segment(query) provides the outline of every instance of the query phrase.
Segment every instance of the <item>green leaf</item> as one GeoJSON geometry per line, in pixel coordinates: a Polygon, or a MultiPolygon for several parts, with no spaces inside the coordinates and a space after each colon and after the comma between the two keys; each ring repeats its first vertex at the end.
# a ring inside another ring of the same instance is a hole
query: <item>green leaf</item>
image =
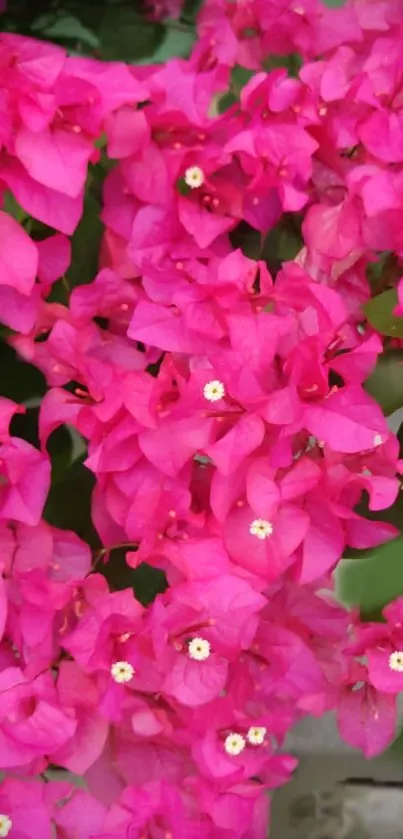
{"type": "Polygon", "coordinates": [[[242,89],[247,83],[255,74],[255,72],[247,69],[237,64],[233,69],[231,73],[231,80],[230,87],[233,93],[237,95],[241,92],[242,89]]]}
{"type": "Polygon", "coordinates": [[[2,209],[7,213],[13,217],[18,223],[22,224],[28,217],[28,215],[23,208],[19,205],[14,196],[10,191],[5,191],[3,198],[3,205],[2,209]]]}
{"type": "Polygon", "coordinates": [[[99,539],[93,527],[91,520],[91,496],[95,481],[93,473],[85,467],[83,462],[84,458],[80,458],[69,467],[60,471],[60,462],[52,462],[52,479],[50,491],[44,512],[44,519],[57,528],[72,530],[89,544],[95,547],[99,547],[99,539]]]}
{"type": "MultiPolygon", "coordinates": [[[[193,44],[196,38],[196,34],[194,29],[187,28],[179,29],[169,27],[166,30],[164,38],[151,57],[152,63],[163,63],[173,57],[187,57],[190,53],[193,44]]],[[[150,60],[148,58],[135,62],[139,64],[145,64],[150,60]]]]}
{"type": "Polygon", "coordinates": [[[380,356],[376,368],[368,379],[365,384],[365,388],[368,393],[373,396],[381,407],[385,415],[389,415],[403,406],[403,351],[396,350],[385,353],[380,356]]]}
{"type": "Polygon", "coordinates": [[[143,562],[136,568],[132,568],[127,564],[126,559],[127,548],[120,548],[112,550],[106,563],[98,565],[97,570],[105,576],[112,590],[119,590],[129,588],[133,588],[135,596],[143,605],[147,605],[153,601],[158,594],[164,592],[168,586],[165,573],[161,570],[143,562]]]}
{"type": "Polygon", "coordinates": [[[121,6],[119,9],[111,7],[105,9],[100,26],[98,30],[98,35],[101,47],[102,58],[109,60],[118,60],[136,63],[146,58],[151,58],[163,41],[165,33],[165,27],[160,23],[152,23],[144,19],[134,8],[121,6]]]}
{"type": "Polygon", "coordinates": [[[287,55],[271,55],[263,61],[264,69],[269,72],[270,71],[283,68],[287,70],[288,74],[292,77],[298,77],[298,75],[303,63],[302,57],[297,53],[291,53],[287,55]]]}
{"type": "Polygon", "coordinates": [[[339,8],[343,6],[346,2],[346,0],[323,0],[324,4],[329,7],[334,8],[339,8]]]}
{"type": "Polygon", "coordinates": [[[188,22],[193,22],[196,18],[199,11],[202,5],[203,0],[185,0],[182,10],[181,15],[181,20],[188,22]]]}
{"type": "Polygon", "coordinates": [[[91,282],[94,278],[98,270],[99,256],[103,231],[103,225],[100,219],[100,205],[90,192],[86,193],[83,216],[72,238],[72,255],[71,264],[66,276],[68,285],[70,288],[91,282]]]}
{"type": "Polygon", "coordinates": [[[364,312],[368,320],[375,329],[382,334],[394,337],[403,337],[403,318],[392,315],[397,302],[397,293],[395,289],[391,289],[369,300],[363,307],[364,312]]]}
{"type": "Polygon", "coordinates": [[[14,349],[5,342],[0,341],[0,365],[2,373],[1,384],[1,394],[18,403],[25,403],[31,400],[38,400],[46,391],[46,380],[40,370],[20,359],[14,349]]]}
{"type": "Polygon", "coordinates": [[[376,260],[369,263],[366,269],[366,274],[369,281],[373,297],[384,290],[394,285],[393,279],[397,280],[396,270],[398,265],[398,260],[392,251],[384,251],[377,254],[378,258],[376,260]]]}
{"type": "Polygon", "coordinates": [[[246,221],[242,221],[237,226],[230,234],[230,240],[234,249],[240,248],[245,256],[254,259],[259,259],[262,251],[262,237],[261,233],[253,228],[246,221]]]}
{"type": "Polygon", "coordinates": [[[68,14],[52,19],[50,22],[47,15],[37,19],[32,27],[33,31],[38,30],[50,40],[72,40],[82,42],[90,47],[95,48],[99,47],[99,40],[93,32],[81,23],[79,19],[72,15],[68,14]]]}
{"type": "Polygon", "coordinates": [[[47,447],[52,463],[52,480],[53,484],[63,481],[67,472],[72,465],[73,439],[67,427],[63,425],[52,432],[48,440],[47,447]]]}
{"type": "Polygon", "coordinates": [[[378,614],[385,605],[403,593],[403,533],[399,537],[388,543],[361,553],[361,559],[347,558],[342,560],[335,574],[336,580],[336,589],[339,599],[348,606],[359,606],[362,615],[366,618],[371,618],[378,614]]]}
{"type": "Polygon", "coordinates": [[[229,91],[228,92],[219,97],[217,105],[218,114],[222,114],[235,104],[238,102],[238,97],[233,92],[229,91]]]}
{"type": "Polygon", "coordinates": [[[141,563],[137,568],[133,570],[133,585],[136,598],[145,606],[152,602],[158,594],[162,593],[167,589],[168,585],[165,573],[160,569],[155,568],[145,563],[141,563]]]}

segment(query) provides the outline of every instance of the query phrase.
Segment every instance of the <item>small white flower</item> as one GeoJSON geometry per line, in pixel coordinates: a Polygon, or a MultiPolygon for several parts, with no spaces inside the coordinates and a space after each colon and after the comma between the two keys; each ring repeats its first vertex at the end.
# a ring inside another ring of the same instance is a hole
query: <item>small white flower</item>
{"type": "Polygon", "coordinates": [[[205,398],[209,401],[213,402],[218,401],[225,396],[225,389],[224,385],[221,381],[217,380],[214,380],[207,382],[203,389],[203,394],[205,398]]]}
{"type": "Polygon", "coordinates": [[[246,745],[246,742],[243,736],[237,733],[230,733],[226,738],[224,744],[225,751],[230,755],[235,756],[239,755],[244,749],[246,745]]]}
{"type": "Polygon", "coordinates": [[[403,672],[403,651],[395,650],[389,657],[389,665],[390,669],[396,672],[403,672]]]}
{"type": "Polygon", "coordinates": [[[270,522],[263,519],[255,519],[251,524],[249,530],[251,535],[255,536],[260,539],[263,540],[272,535],[273,531],[273,526],[270,522]]]}
{"type": "Polygon", "coordinates": [[[203,170],[198,166],[193,166],[186,169],[184,177],[185,183],[192,189],[196,189],[203,185],[205,178],[203,170]]]}
{"type": "Polygon", "coordinates": [[[264,741],[267,730],[265,727],[253,726],[248,729],[247,735],[247,739],[250,744],[255,745],[263,745],[264,741]]]}
{"type": "Polygon", "coordinates": [[[378,433],[374,435],[373,442],[374,447],[377,447],[383,444],[384,441],[382,435],[378,433]]]}
{"type": "Polygon", "coordinates": [[[9,834],[12,827],[12,821],[8,816],[4,814],[0,814],[0,837],[7,837],[9,834]]]}
{"type": "Polygon", "coordinates": [[[112,664],[111,669],[111,674],[114,680],[118,683],[127,683],[133,678],[134,674],[134,669],[130,663],[126,661],[117,661],[112,664]]]}
{"type": "Polygon", "coordinates": [[[203,661],[207,659],[210,655],[211,649],[209,641],[199,637],[196,637],[189,642],[188,648],[189,656],[193,659],[197,661],[203,661]]]}

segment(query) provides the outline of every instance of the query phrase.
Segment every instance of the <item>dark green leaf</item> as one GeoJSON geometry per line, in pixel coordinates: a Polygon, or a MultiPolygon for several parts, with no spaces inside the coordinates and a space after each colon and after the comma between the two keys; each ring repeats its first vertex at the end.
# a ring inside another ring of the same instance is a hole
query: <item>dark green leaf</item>
{"type": "Polygon", "coordinates": [[[1,394],[18,403],[23,403],[28,400],[37,399],[46,392],[46,381],[44,376],[36,367],[21,360],[13,348],[3,341],[0,341],[0,364],[2,373],[1,386],[1,394]]]}
{"type": "Polygon", "coordinates": [[[240,248],[244,254],[246,256],[253,259],[259,259],[262,251],[262,237],[261,233],[250,226],[247,222],[241,221],[233,231],[231,231],[230,236],[231,243],[234,248],[240,248]]]}
{"type": "Polygon", "coordinates": [[[70,468],[72,464],[73,439],[67,427],[63,425],[57,428],[49,437],[47,445],[47,449],[52,461],[52,483],[54,484],[64,480],[66,473],[70,468]]]}
{"type": "Polygon", "coordinates": [[[323,0],[324,4],[329,7],[334,8],[338,8],[343,6],[346,2],[346,0],[323,0]]]}
{"type": "Polygon", "coordinates": [[[91,282],[97,274],[103,226],[99,216],[100,212],[100,205],[90,192],[87,192],[84,205],[84,212],[81,220],[72,238],[72,258],[70,267],[67,273],[67,281],[70,288],[91,282]]]}
{"type": "Polygon", "coordinates": [[[374,397],[386,415],[389,415],[399,408],[403,406],[403,351],[396,350],[385,353],[381,355],[374,371],[365,384],[365,388],[370,395],[374,397]]]}
{"type": "Polygon", "coordinates": [[[96,477],[83,465],[83,458],[76,461],[60,474],[60,462],[52,463],[52,483],[44,513],[45,520],[57,527],[74,531],[89,544],[95,547],[99,547],[99,539],[93,527],[91,520],[91,497],[96,477]]]}
{"type": "Polygon", "coordinates": [[[133,570],[133,585],[136,597],[143,605],[147,605],[154,600],[157,595],[164,592],[168,586],[167,580],[164,572],[145,563],[141,563],[137,568],[133,570]]]}
{"type": "Polygon", "coordinates": [[[394,316],[393,311],[397,303],[397,293],[395,289],[391,289],[369,300],[363,307],[364,312],[368,320],[375,329],[382,334],[395,337],[403,337],[403,318],[394,316]]]}
{"type": "Polygon", "coordinates": [[[133,588],[136,597],[143,605],[147,605],[154,600],[158,593],[162,593],[167,587],[167,582],[166,577],[163,571],[153,567],[146,563],[142,563],[136,568],[131,568],[126,561],[127,548],[120,548],[112,550],[107,561],[104,565],[99,565],[97,570],[105,576],[112,590],[119,590],[129,588],[133,588]]]}
{"type": "Polygon", "coordinates": [[[101,46],[102,58],[109,60],[119,60],[134,63],[146,58],[151,58],[163,41],[165,33],[165,27],[160,23],[152,23],[146,20],[133,8],[128,6],[116,8],[112,7],[105,9],[98,32],[98,36],[101,46]]]}
{"type": "Polygon", "coordinates": [[[272,228],[265,239],[261,254],[261,258],[265,260],[274,277],[281,268],[283,261],[293,260],[303,245],[303,241],[301,233],[301,219],[295,214],[284,214],[279,223],[272,228]]]}
{"type": "Polygon", "coordinates": [[[203,0],[184,0],[181,15],[181,20],[193,22],[196,18],[199,11],[202,5],[203,0]]]}
{"type": "Polygon", "coordinates": [[[22,438],[36,448],[40,448],[40,445],[38,429],[39,407],[27,409],[24,414],[15,414],[10,423],[10,435],[22,438]]]}

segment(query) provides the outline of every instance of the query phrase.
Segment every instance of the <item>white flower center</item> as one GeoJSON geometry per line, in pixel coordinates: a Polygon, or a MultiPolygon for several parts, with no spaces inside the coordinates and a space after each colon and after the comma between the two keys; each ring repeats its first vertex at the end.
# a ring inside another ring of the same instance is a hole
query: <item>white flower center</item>
{"type": "Polygon", "coordinates": [[[374,447],[377,447],[383,444],[384,441],[382,435],[378,433],[374,435],[373,442],[374,447]]]}
{"type": "Polygon", "coordinates": [[[226,738],[224,744],[225,751],[232,756],[236,756],[240,754],[244,749],[246,745],[246,742],[243,736],[237,733],[230,733],[226,738]]]}
{"type": "Polygon", "coordinates": [[[193,166],[186,169],[184,177],[185,183],[192,189],[196,189],[200,187],[204,183],[205,179],[204,173],[202,169],[198,166],[193,166]]]}
{"type": "Polygon", "coordinates": [[[111,674],[113,679],[118,683],[127,683],[133,678],[134,674],[134,669],[130,663],[126,661],[117,661],[112,664],[111,669],[111,674]]]}
{"type": "Polygon", "coordinates": [[[212,402],[218,401],[225,396],[225,389],[224,385],[221,381],[217,380],[212,380],[205,385],[203,391],[204,398],[212,402]]]}
{"type": "Polygon", "coordinates": [[[403,672],[403,651],[395,650],[389,657],[389,665],[390,669],[396,672],[403,672]]]}
{"type": "Polygon", "coordinates": [[[264,741],[267,730],[265,727],[253,726],[248,729],[247,735],[247,739],[250,744],[255,745],[263,745],[264,741]]]}
{"type": "Polygon", "coordinates": [[[272,535],[273,531],[273,526],[269,521],[262,519],[257,519],[251,522],[249,530],[252,535],[262,540],[263,540],[272,535]]]}
{"type": "Polygon", "coordinates": [[[12,827],[12,821],[8,816],[4,814],[0,814],[0,837],[7,837],[12,827]]]}
{"type": "Polygon", "coordinates": [[[197,661],[203,661],[207,659],[210,655],[211,649],[209,641],[199,637],[196,637],[189,642],[188,648],[189,656],[193,659],[197,661]]]}

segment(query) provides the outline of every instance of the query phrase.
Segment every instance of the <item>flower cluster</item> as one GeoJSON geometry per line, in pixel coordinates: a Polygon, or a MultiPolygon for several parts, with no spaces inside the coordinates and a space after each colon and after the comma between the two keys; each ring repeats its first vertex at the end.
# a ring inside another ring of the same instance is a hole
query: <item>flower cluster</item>
{"type": "Polygon", "coordinates": [[[365,320],[361,306],[372,296],[367,271],[381,251],[403,252],[401,217],[403,198],[401,0],[351,0],[343,10],[325,10],[317,0],[208,0],[199,15],[199,40],[190,58],[140,69],[67,56],[61,48],[13,35],[0,35],[0,192],[0,306],[12,348],[44,373],[48,387],[39,411],[40,450],[12,433],[13,417],[25,408],[3,397],[0,403],[0,768],[7,776],[0,789],[0,837],[86,839],[262,839],[267,834],[270,790],[290,780],[297,761],[282,747],[289,728],[304,716],[337,709],[341,735],[369,757],[382,750],[394,736],[397,694],[403,687],[403,606],[400,600],[385,609],[385,623],[367,624],[335,602],[332,574],[346,548],[371,548],[397,536],[396,528],[356,511],[364,492],[372,513],[393,505],[399,490],[399,446],[379,406],[363,388],[383,349],[382,339],[365,320]],[[86,467],[93,473],[92,521],[103,547],[94,551],[76,533],[56,528],[42,517],[52,475],[47,443],[53,431],[66,423],[87,443],[86,467]],[[65,305],[51,295],[71,263],[70,238],[81,217],[86,183],[102,154],[108,157],[102,215],[104,234],[98,275],[70,291],[65,305]],[[303,247],[272,277],[262,253],[268,231],[292,212],[302,225],[303,247]],[[128,568],[157,569],[166,581],[166,589],[145,607],[130,588],[114,587],[114,550],[124,548],[128,568]],[[219,116],[215,112],[235,64],[257,71],[243,88],[238,102],[219,116]],[[279,56],[297,52],[304,60],[297,77],[283,69],[263,70],[275,42],[279,56]],[[254,230],[263,248],[252,258],[241,250],[239,231],[254,230]],[[80,786],[56,779],[56,767],[82,777],[80,786]],[[10,195],[23,215],[10,214],[10,195]],[[42,223],[34,235],[26,217],[42,223]]]}

